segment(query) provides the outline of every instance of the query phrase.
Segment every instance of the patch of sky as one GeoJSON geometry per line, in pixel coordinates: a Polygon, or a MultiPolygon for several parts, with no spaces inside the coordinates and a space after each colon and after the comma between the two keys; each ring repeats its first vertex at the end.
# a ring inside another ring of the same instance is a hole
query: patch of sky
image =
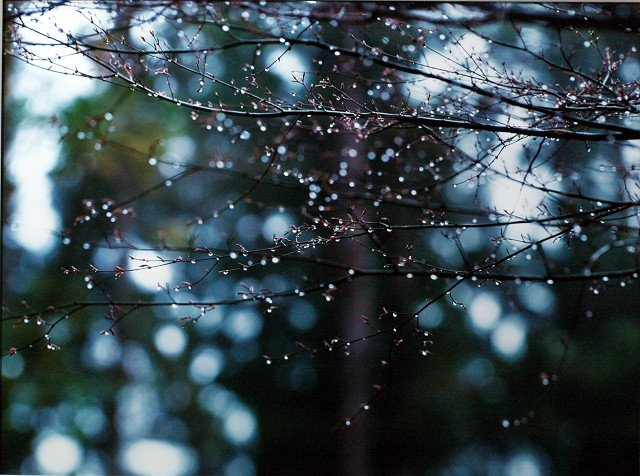
{"type": "Polygon", "coordinates": [[[52,129],[39,126],[35,123],[25,123],[19,127],[7,151],[7,177],[15,186],[9,202],[10,220],[13,226],[8,228],[10,238],[20,246],[34,254],[46,255],[62,242],[56,235],[61,226],[60,216],[53,204],[53,183],[49,175],[57,165],[60,150],[59,137],[52,129]]]}

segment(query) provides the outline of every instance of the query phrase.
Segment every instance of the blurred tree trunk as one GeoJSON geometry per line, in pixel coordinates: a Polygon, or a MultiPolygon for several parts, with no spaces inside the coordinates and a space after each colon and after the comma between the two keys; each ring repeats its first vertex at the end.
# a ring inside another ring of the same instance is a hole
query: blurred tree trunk
{"type": "MultiPolygon", "coordinates": [[[[372,351],[371,346],[357,344],[348,349],[349,354],[340,370],[339,381],[342,403],[339,416],[346,419],[355,412],[371,397],[372,379],[372,370],[377,367],[372,362],[372,351]]],[[[373,425],[373,415],[369,414],[364,418],[359,418],[350,425],[343,424],[340,441],[342,456],[342,467],[340,473],[347,475],[359,475],[372,474],[370,447],[370,436],[373,425]]],[[[348,340],[363,335],[363,315],[370,316],[376,313],[375,300],[371,295],[369,286],[351,286],[339,316],[339,337],[348,340]]],[[[366,163],[366,152],[363,141],[358,141],[355,134],[342,135],[342,140],[338,141],[336,155],[348,164],[349,177],[362,171],[366,163]],[[354,158],[349,154],[342,154],[346,151],[356,150],[354,158]]],[[[372,265],[369,253],[365,253],[361,244],[354,240],[350,240],[341,258],[344,263],[348,263],[352,268],[367,269],[372,265]]],[[[359,102],[365,98],[361,86],[356,89],[350,89],[350,94],[353,99],[359,102]]],[[[350,62],[345,62],[342,69],[354,74],[354,65],[350,62]]],[[[362,209],[355,209],[354,214],[360,216],[362,209]]]]}

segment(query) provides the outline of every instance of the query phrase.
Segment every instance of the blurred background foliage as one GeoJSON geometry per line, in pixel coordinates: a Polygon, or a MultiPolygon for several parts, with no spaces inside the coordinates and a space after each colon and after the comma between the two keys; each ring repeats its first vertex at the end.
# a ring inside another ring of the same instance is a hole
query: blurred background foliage
{"type": "MultiPolygon", "coordinates": [[[[390,369],[381,364],[393,344],[384,336],[332,352],[304,353],[267,365],[261,355],[276,356],[296,351],[296,341],[321,350],[332,337],[356,338],[371,332],[360,316],[375,318],[385,309],[409,313],[445,289],[444,280],[367,277],[338,287],[330,302],[318,294],[280,299],[272,313],[264,302],[216,307],[196,323],[181,327],[181,319],[194,311],[163,306],[142,308],[117,324],[115,337],[99,334],[112,324],[103,318],[106,307],[85,307],[54,327],[50,337],[60,351],[47,350],[45,342],[2,360],[2,473],[151,474],[400,474],[467,475],[638,474],[640,301],[637,280],[586,293],[582,306],[593,316],[574,322],[585,283],[462,284],[451,294],[466,310],[446,296],[421,316],[422,326],[433,333],[429,356],[421,356],[422,338],[407,332],[390,369]],[[501,353],[499,330],[515,326],[523,342],[513,352],[501,353]],[[563,340],[576,324],[558,381],[545,386],[563,359],[563,340]],[[345,420],[375,394],[369,409],[346,426],[345,420]],[[390,384],[378,395],[373,386],[390,378],[390,384]]],[[[167,302],[167,292],[182,282],[196,282],[204,273],[202,264],[176,263],[152,272],[129,272],[115,280],[113,274],[65,274],[60,270],[138,266],[127,257],[188,256],[165,247],[201,246],[238,253],[237,242],[247,249],[267,248],[292,225],[309,222],[309,189],[298,185],[295,174],[336,177],[335,189],[349,190],[349,179],[381,186],[406,176],[406,190],[438,182],[411,166],[449,157],[444,146],[419,144],[390,160],[398,145],[417,137],[417,131],[390,129],[359,143],[349,134],[312,134],[308,123],[295,129],[278,153],[283,174],[271,176],[246,201],[201,225],[186,226],[188,221],[207,216],[243,193],[265,166],[261,157],[287,128],[282,119],[257,120],[220,114],[193,118],[188,110],[115,85],[45,73],[5,55],[3,206],[3,301],[15,314],[76,301],[105,299],[101,289],[114,301],[167,302]],[[124,202],[158,183],[158,189],[131,202],[132,211],[113,222],[103,213],[84,221],[86,200],[124,202]],[[44,201],[20,208],[18,190],[48,189],[54,227],[31,217],[29,207],[43,207],[44,201]],[[47,145],[53,165],[40,174],[49,185],[32,184],[15,170],[33,167],[32,178],[42,157],[27,158],[25,150],[40,152],[39,143],[47,145]],[[91,82],[93,87],[60,103],[50,99],[60,89],[74,89],[76,81],[91,82]],[[174,177],[195,163],[203,169],[182,178],[174,177]],[[383,173],[366,178],[366,166],[383,173]],[[36,135],[20,136],[21,130],[42,132],[36,135]],[[355,164],[342,176],[343,163],[355,164]]],[[[175,300],[213,301],[233,299],[250,287],[280,291],[341,275],[337,270],[287,259],[222,275],[219,270],[238,267],[234,259],[225,259],[201,285],[169,293],[175,300]]],[[[126,27],[153,12],[167,15],[152,26],[167,45],[183,48],[199,27],[180,20],[180,9],[197,9],[197,4],[162,9],[165,2],[149,2],[149,10],[131,8],[130,16],[102,13],[120,23],[133,45],[150,26],[126,27]]],[[[285,98],[293,87],[288,69],[330,72],[332,66],[349,63],[319,50],[295,48],[260,76],[260,85],[285,98]]],[[[408,247],[431,264],[447,268],[461,266],[457,248],[436,229],[419,234],[399,231],[381,238],[392,254],[402,255],[408,247]]],[[[390,53],[407,54],[408,39],[383,21],[359,24],[322,23],[322,40],[330,44],[348,44],[350,34],[390,53]]],[[[285,48],[248,46],[216,52],[208,58],[220,80],[241,82],[245,65],[266,68],[285,48]]],[[[345,217],[351,204],[401,223],[414,223],[423,210],[381,202],[374,212],[372,204],[339,198],[326,206],[328,216],[345,217]]],[[[384,68],[351,65],[347,69],[366,78],[352,94],[372,95],[383,104],[400,105],[407,96],[403,85],[375,89],[384,68]]],[[[246,6],[217,4],[221,18],[277,31],[301,20],[270,17],[246,6]]],[[[591,161],[577,157],[576,147],[560,147],[552,164],[586,170],[607,157],[614,163],[623,152],[607,143],[592,146],[591,161]]],[[[564,75],[503,48],[495,59],[551,84],[567,81],[564,75]]],[[[317,256],[354,265],[385,266],[382,257],[362,256],[364,247],[347,244],[317,250],[317,256]]],[[[36,320],[16,326],[14,320],[2,320],[2,350],[25,345],[43,335],[36,320]]],[[[469,260],[475,263],[491,253],[496,229],[479,229],[464,235],[469,260]]],[[[476,189],[442,187],[430,199],[453,208],[472,204],[476,189]]],[[[588,71],[602,60],[565,30],[564,41],[577,46],[573,64],[588,71]]],[[[196,97],[199,81],[186,71],[176,71],[170,79],[177,96],[196,97]]],[[[583,194],[615,196],[620,188],[602,190],[603,172],[579,177],[583,194]]],[[[575,257],[563,242],[548,249],[555,270],[574,266],[575,257]]],[[[497,21],[484,26],[497,41],[517,41],[512,25],[497,21]]],[[[637,44],[637,33],[598,32],[601,44],[637,44]]],[[[220,27],[200,30],[198,44],[222,44],[230,39],[220,27]]],[[[557,30],[552,24],[531,23],[526,30],[542,42],[557,30]]],[[[211,100],[214,88],[223,103],[238,103],[232,91],[207,85],[200,95],[211,100]]],[[[486,212],[492,205],[488,184],[473,207],[486,212]]],[[[164,90],[163,77],[139,71],[140,78],[164,90]]],[[[455,160],[440,160],[440,176],[458,171],[455,160]]],[[[546,57],[561,62],[558,50],[545,44],[546,57]]],[[[54,19],[65,13],[64,5],[51,11],[54,19]]],[[[433,97],[436,104],[447,99],[445,91],[433,97]]],[[[452,220],[468,221],[471,217],[453,214],[452,220]]],[[[441,40],[430,55],[444,52],[441,40]]],[[[369,4],[352,5],[353,9],[374,8],[369,4]]]]}

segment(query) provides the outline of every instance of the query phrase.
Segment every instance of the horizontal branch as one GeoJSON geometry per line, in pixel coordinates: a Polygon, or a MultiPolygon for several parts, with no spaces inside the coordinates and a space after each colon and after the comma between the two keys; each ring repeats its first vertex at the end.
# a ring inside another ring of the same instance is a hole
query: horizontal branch
{"type": "MultiPolygon", "coordinates": [[[[469,84],[427,71],[428,66],[396,55],[396,62],[374,47],[370,47],[362,43],[369,51],[338,46],[315,39],[277,37],[269,33],[263,33],[265,38],[249,38],[203,48],[169,49],[165,50],[119,49],[114,45],[106,47],[83,43],[77,39],[68,43],[48,37],[59,45],[70,47],[76,53],[82,54],[113,72],[118,73],[114,66],[90,54],[91,50],[108,51],[116,55],[152,55],[160,59],[167,60],[192,73],[212,80],[224,86],[240,91],[241,89],[214,77],[210,74],[194,70],[171,59],[171,55],[192,54],[236,48],[244,46],[286,45],[290,48],[295,45],[317,48],[329,53],[370,61],[389,70],[408,73],[427,79],[433,79],[511,106],[543,114],[550,118],[560,117],[571,127],[542,129],[490,124],[442,117],[429,117],[407,114],[360,112],[359,117],[396,121],[400,123],[414,123],[428,126],[510,133],[526,136],[587,141],[631,140],[640,138],[640,131],[619,125],[576,117],[567,113],[571,105],[554,107],[540,106],[518,100],[498,92],[484,89],[474,83],[469,84]],[[575,125],[608,132],[600,133],[573,130],[575,125]]],[[[304,108],[290,104],[280,105],[270,104],[274,111],[251,111],[243,110],[246,106],[235,108],[216,108],[160,95],[131,78],[118,74],[133,88],[167,101],[200,111],[258,118],[279,117],[290,117],[295,115],[356,117],[353,112],[334,108],[304,108]]],[[[626,110],[635,112],[637,108],[630,106],[626,110]]],[[[253,97],[263,103],[266,98],[253,97]]],[[[598,107],[600,100],[594,101],[594,108],[598,107]]]]}
{"type": "MultiPolygon", "coordinates": [[[[434,277],[459,280],[507,282],[525,283],[530,282],[549,283],[550,279],[553,283],[564,282],[594,282],[615,279],[637,279],[640,274],[640,267],[606,272],[554,274],[553,277],[538,275],[499,273],[488,273],[471,271],[417,270],[373,269],[375,270],[353,269],[353,273],[330,283],[336,285],[362,277],[395,276],[406,278],[408,276],[430,278],[434,277]]],[[[78,300],[36,311],[13,316],[3,316],[1,321],[9,321],[55,313],[59,314],[77,307],[87,308],[94,307],[111,307],[115,306],[124,308],[133,307],[141,308],[162,307],[212,307],[236,305],[265,300],[267,297],[272,299],[288,297],[327,289],[328,283],[293,289],[281,292],[264,293],[249,299],[231,299],[215,301],[199,301],[191,300],[186,302],[176,301],[128,301],[124,300],[86,301],[78,300]]]]}

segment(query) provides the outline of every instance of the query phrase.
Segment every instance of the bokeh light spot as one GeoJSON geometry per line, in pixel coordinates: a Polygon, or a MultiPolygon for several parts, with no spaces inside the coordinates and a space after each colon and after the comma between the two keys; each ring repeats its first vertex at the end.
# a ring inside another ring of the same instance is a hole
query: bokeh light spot
{"type": "Polygon", "coordinates": [[[177,326],[173,325],[167,325],[162,327],[155,333],[154,342],[156,349],[164,356],[168,358],[174,358],[180,356],[183,352],[187,344],[187,338],[185,332],[177,326]]]}
{"type": "Polygon", "coordinates": [[[135,475],[164,476],[179,476],[193,473],[197,466],[195,453],[190,448],[168,441],[153,439],[141,439],[128,444],[123,449],[121,455],[121,464],[124,470],[135,475]]]}
{"type": "Polygon", "coordinates": [[[80,466],[83,457],[81,445],[74,439],[68,436],[57,433],[51,433],[41,438],[36,444],[35,454],[37,463],[40,468],[44,473],[57,474],[68,474],[73,472],[80,466]]]}

